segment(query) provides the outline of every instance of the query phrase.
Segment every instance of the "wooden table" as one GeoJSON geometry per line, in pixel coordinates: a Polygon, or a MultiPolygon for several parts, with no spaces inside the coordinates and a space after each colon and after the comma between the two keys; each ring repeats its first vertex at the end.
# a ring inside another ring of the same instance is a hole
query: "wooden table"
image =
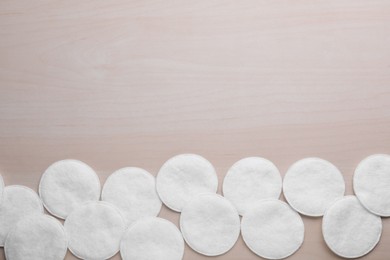
{"type": "MultiPolygon", "coordinates": [[[[163,163],[173,155],[188,152],[201,154],[215,165],[219,178],[219,192],[227,169],[236,161],[247,156],[260,156],[272,160],[284,175],[288,167],[296,160],[309,156],[317,156],[333,162],[343,173],[347,187],[346,194],[353,194],[352,179],[354,169],[360,160],[373,153],[390,153],[390,1],[364,0],[228,1],[218,0],[197,1],[103,0],[84,1],[68,0],[2,0],[0,4],[0,169],[7,185],[16,184],[26,185],[36,190],[42,172],[54,161],[66,158],[75,158],[90,164],[98,173],[102,184],[113,171],[124,166],[138,166],[156,174],[163,163]]],[[[304,245],[290,259],[338,259],[324,244],[321,231],[321,218],[303,217],[306,231],[304,245]]],[[[383,219],[383,234],[380,242],[367,259],[390,259],[390,219],[383,219]]],[[[212,259],[259,259],[244,244],[241,237],[234,248],[226,254],[212,259]]],[[[160,216],[178,224],[179,215],[163,206],[160,216]]],[[[208,259],[186,247],[184,260],[208,259]]],[[[70,252],[66,259],[74,259],[70,252]]]]}

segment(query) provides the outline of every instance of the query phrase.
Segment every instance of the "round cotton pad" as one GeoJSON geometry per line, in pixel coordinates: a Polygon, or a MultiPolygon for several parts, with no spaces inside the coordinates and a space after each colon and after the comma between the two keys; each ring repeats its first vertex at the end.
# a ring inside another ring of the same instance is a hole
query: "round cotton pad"
{"type": "Polygon", "coordinates": [[[65,221],[64,226],[69,238],[69,250],[76,256],[83,259],[106,259],[111,257],[116,254],[119,250],[120,241],[125,230],[126,224],[120,212],[116,207],[109,203],[99,201],[101,202],[89,202],[73,211],[67,218],[65,221]]]}
{"type": "Polygon", "coordinates": [[[256,206],[255,206],[247,210],[242,219],[241,230],[244,241],[249,248],[256,254],[264,258],[273,259],[281,259],[289,256],[296,252],[302,244],[304,239],[304,225],[300,215],[284,202],[274,199],[261,200],[256,206]]]}
{"type": "Polygon", "coordinates": [[[201,254],[208,256],[215,256],[223,254],[231,249],[237,241],[240,230],[240,221],[238,213],[234,206],[225,198],[217,194],[209,193],[199,195],[191,200],[183,209],[180,218],[180,228],[184,238],[187,243],[192,249],[201,254]]]}
{"type": "Polygon", "coordinates": [[[343,197],[345,189],[345,185],[342,174],[340,172],[334,165],[327,161],[317,158],[306,158],[294,163],[288,170],[284,178],[283,185],[283,191],[286,199],[293,208],[302,214],[310,216],[322,216],[327,208],[336,200],[343,197]]]}
{"type": "Polygon", "coordinates": [[[113,173],[106,181],[103,187],[102,194],[102,200],[115,204],[122,213],[128,225],[141,218],[146,217],[157,216],[161,208],[162,204],[161,200],[160,200],[156,191],[155,179],[148,171],[135,167],[129,167],[120,169],[113,173]]]}
{"type": "Polygon", "coordinates": [[[223,184],[223,194],[237,209],[240,215],[243,215],[248,208],[251,208],[256,205],[259,200],[271,198],[277,199],[280,195],[282,187],[282,179],[278,170],[274,164],[267,159],[256,157],[248,157],[250,158],[245,158],[235,163],[228,171],[223,184]]]}
{"type": "Polygon", "coordinates": [[[347,258],[355,258],[363,256],[372,250],[378,242],[381,236],[382,226],[381,218],[369,212],[363,207],[355,196],[347,196],[335,202],[326,212],[323,218],[322,227],[323,236],[326,243],[331,250],[338,255],[347,258]]]}
{"type": "Polygon", "coordinates": [[[217,191],[218,183],[218,179],[214,168],[209,161],[199,155],[191,154],[181,154],[183,155],[178,155],[168,160],[161,168],[156,179],[156,185],[157,191],[162,201],[172,210],[180,212],[186,203],[195,196],[202,193],[209,192],[215,193],[217,191]]]}
{"type": "Polygon", "coordinates": [[[99,200],[100,196],[100,181],[94,170],[84,163],[76,160],[62,160],[51,165],[43,174],[39,186],[39,193],[45,207],[52,215],[64,219],[75,209],[86,202],[99,200]]]}
{"type": "Polygon", "coordinates": [[[147,260],[151,259],[156,260],[181,260],[184,252],[184,243],[182,235],[176,226],[167,220],[155,217],[150,217],[138,221],[127,230],[121,242],[120,248],[120,252],[123,260],[131,260],[135,259],[140,260],[147,260]]]}
{"type": "Polygon", "coordinates": [[[390,217],[390,155],[378,154],[365,158],[357,167],[354,174],[353,181],[354,192],[364,207],[373,213],[385,217],[390,217]]]}
{"type": "Polygon", "coordinates": [[[66,254],[68,242],[66,234],[62,225],[59,221],[52,217],[44,214],[40,214],[24,218],[18,222],[7,237],[5,244],[5,255],[7,260],[21,260],[25,259],[38,260],[44,259],[57,260],[63,260],[66,254]]]}
{"type": "Polygon", "coordinates": [[[0,207],[0,246],[4,245],[6,237],[12,228],[22,219],[31,215],[36,214],[43,214],[43,206],[41,201],[39,197],[36,192],[26,186],[12,185],[4,187],[3,201],[0,207]]]}
{"type": "Polygon", "coordinates": [[[3,198],[4,185],[4,182],[2,177],[0,174],[0,206],[3,198]]]}

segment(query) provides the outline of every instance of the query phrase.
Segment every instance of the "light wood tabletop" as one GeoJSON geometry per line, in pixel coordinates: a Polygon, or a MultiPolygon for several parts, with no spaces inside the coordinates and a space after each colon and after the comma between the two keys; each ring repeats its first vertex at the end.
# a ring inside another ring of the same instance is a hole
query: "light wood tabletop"
{"type": "MultiPolygon", "coordinates": [[[[352,179],[354,169],[361,159],[373,153],[390,153],[390,1],[382,0],[275,0],[247,0],[237,1],[215,0],[186,1],[178,0],[84,0],[1,0],[0,5],[0,170],[6,185],[21,184],[36,190],[41,174],[53,162],[61,159],[72,158],[84,161],[96,170],[102,183],[115,170],[125,166],[142,167],[156,175],[162,164],[171,156],[181,153],[197,153],[210,160],[216,168],[219,179],[219,194],[226,171],[235,161],[248,156],[264,157],[274,162],[283,175],[292,163],[304,157],[315,156],[329,160],[342,171],[346,184],[346,194],[353,194],[352,179]]],[[[321,231],[321,218],[303,217],[305,228],[305,243],[290,259],[340,259],[325,246],[321,231]]],[[[390,259],[390,218],[383,219],[382,237],[376,248],[364,259],[390,259]]],[[[245,246],[241,236],[233,249],[224,255],[211,259],[260,259],[245,246]]],[[[180,215],[163,206],[160,215],[178,225],[180,215]]],[[[186,246],[184,260],[210,259],[196,253],[186,246]]],[[[76,259],[69,252],[66,259],[76,259]]],[[[0,260],[5,258],[1,249],[0,260]]]]}

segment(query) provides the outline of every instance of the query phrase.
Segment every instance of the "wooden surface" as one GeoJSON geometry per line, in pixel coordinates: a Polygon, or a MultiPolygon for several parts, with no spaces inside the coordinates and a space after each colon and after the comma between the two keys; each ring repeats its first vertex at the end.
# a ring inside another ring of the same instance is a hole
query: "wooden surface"
{"type": "MultiPolygon", "coordinates": [[[[184,1],[180,0],[155,1],[145,0],[106,1],[46,0],[0,0],[0,170],[7,185],[18,184],[26,185],[36,190],[41,173],[54,161],[66,158],[75,158],[86,162],[98,172],[102,184],[111,172],[123,166],[138,166],[156,174],[163,163],[173,155],[188,152],[201,154],[215,165],[219,178],[219,193],[226,170],[237,160],[247,156],[261,156],[272,160],[283,174],[293,162],[306,156],[317,156],[331,161],[343,172],[346,184],[346,194],[353,194],[352,179],[354,168],[361,159],[373,153],[390,153],[390,1],[362,0],[278,0],[274,1],[252,0],[235,1],[217,0],[184,1]]],[[[306,231],[304,245],[289,259],[338,259],[325,245],[321,232],[321,218],[303,217],[306,231]]],[[[383,219],[382,241],[365,259],[390,259],[390,219],[383,219]]],[[[232,250],[214,259],[259,259],[244,244],[241,237],[232,250]]],[[[178,224],[179,215],[164,207],[159,215],[178,224]]],[[[186,247],[184,260],[207,259],[186,247]]],[[[69,253],[66,259],[75,259],[69,253]]]]}

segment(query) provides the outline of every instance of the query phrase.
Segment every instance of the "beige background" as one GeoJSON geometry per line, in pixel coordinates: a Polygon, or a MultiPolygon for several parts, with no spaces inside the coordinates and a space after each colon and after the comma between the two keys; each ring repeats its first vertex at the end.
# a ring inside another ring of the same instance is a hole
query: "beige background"
{"type": "MultiPolygon", "coordinates": [[[[166,160],[175,154],[187,152],[202,154],[216,166],[221,186],[226,171],[238,159],[248,156],[261,156],[272,160],[284,174],[293,162],[306,156],[317,156],[331,161],[343,172],[347,187],[346,194],[352,194],[352,177],[354,168],[360,160],[372,153],[390,153],[390,1],[362,0],[267,0],[202,0],[198,1],[102,0],[85,1],[73,0],[0,0],[0,169],[7,185],[20,184],[36,189],[41,173],[54,161],[66,158],[75,158],[86,162],[98,172],[102,184],[111,172],[126,165],[142,167],[155,174],[166,160]]],[[[324,244],[321,232],[321,218],[303,217],[306,228],[304,246],[290,259],[338,259],[324,244]]],[[[390,219],[384,219],[382,239],[367,259],[390,259],[390,219]]],[[[258,259],[244,244],[241,237],[232,250],[214,259],[258,259]]],[[[178,224],[179,215],[164,207],[159,215],[178,224]]],[[[207,259],[186,247],[184,259],[207,259]]],[[[66,259],[75,259],[69,253],[66,259]]]]}

